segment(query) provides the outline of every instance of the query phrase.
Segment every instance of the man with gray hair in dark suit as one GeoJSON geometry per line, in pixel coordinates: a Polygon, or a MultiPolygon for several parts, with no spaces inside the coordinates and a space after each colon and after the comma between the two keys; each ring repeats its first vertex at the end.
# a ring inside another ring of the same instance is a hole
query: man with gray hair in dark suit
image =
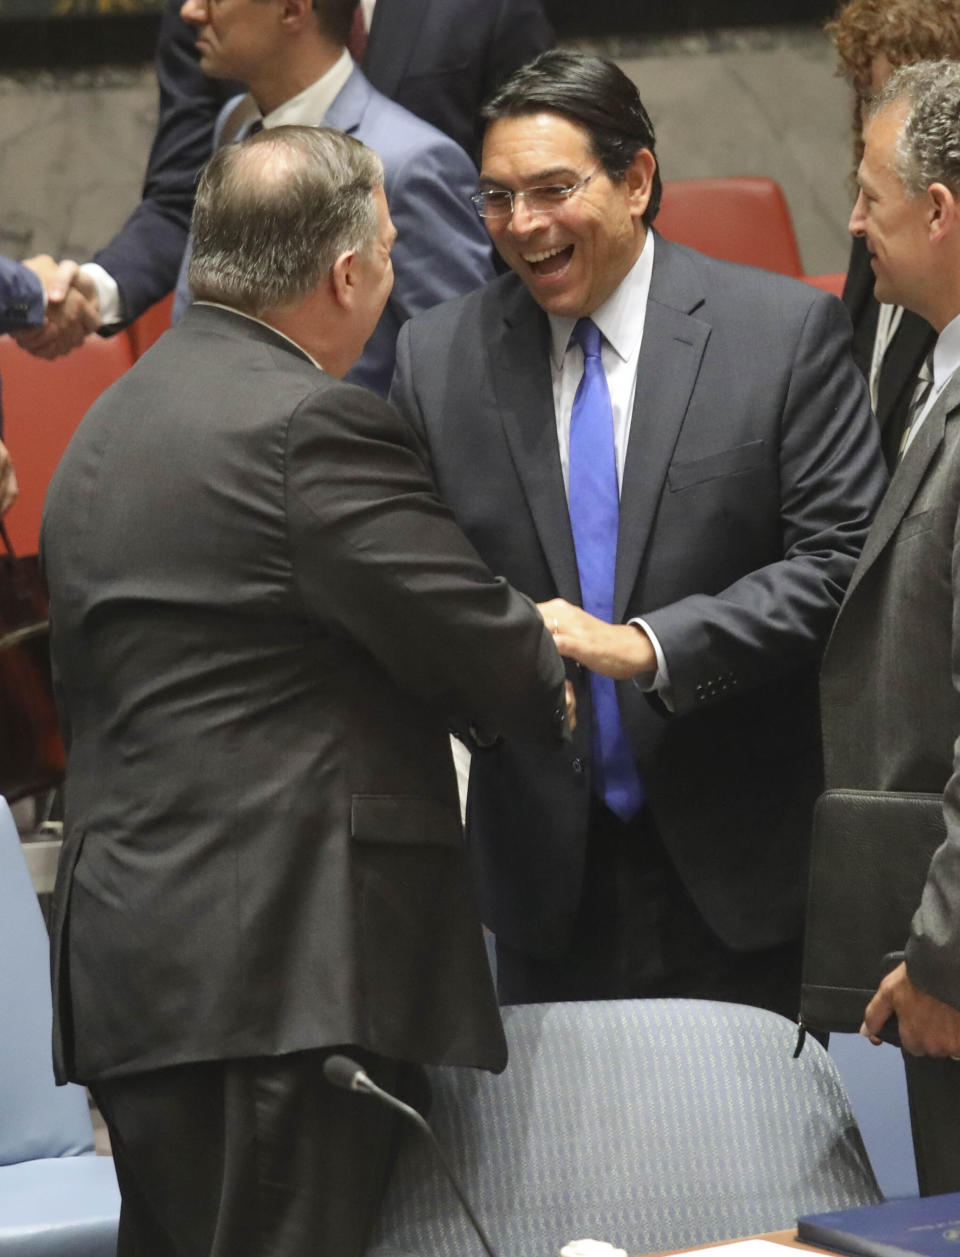
{"type": "Polygon", "coordinates": [[[90,1085],[108,1123],[122,1194],[119,1257],[295,1257],[324,1252],[360,1257],[374,1219],[392,1154],[392,1121],[380,1107],[328,1086],[321,1071],[329,1052],[346,1047],[382,1085],[409,1092],[409,1069],[424,1062],[502,1069],[506,1051],[464,860],[447,718],[548,745],[564,736],[563,665],[534,606],[486,569],[437,496],[412,433],[384,400],[342,379],[376,324],[391,288],[393,231],[378,156],[353,138],[325,128],[277,127],[217,153],[201,179],[194,216],[193,307],[86,415],[50,484],[41,545],[51,598],[51,643],[68,756],[65,831],[53,916],[55,1073],[90,1085]]]}
{"type": "Polygon", "coordinates": [[[866,240],[879,301],[896,303],[926,318],[938,335],[914,396],[901,456],[853,576],[824,660],[821,683],[826,785],[899,794],[942,793],[946,839],[933,857],[900,964],[884,979],[866,1009],[862,1032],[877,1042],[885,1022],[895,1014],[905,1055],[919,1183],[923,1194],[960,1190],[960,1024],[960,699],[957,664],[960,654],[960,204],[960,63],[940,60],[900,69],[866,110],[858,199],[849,222],[851,233],[866,240]]]}

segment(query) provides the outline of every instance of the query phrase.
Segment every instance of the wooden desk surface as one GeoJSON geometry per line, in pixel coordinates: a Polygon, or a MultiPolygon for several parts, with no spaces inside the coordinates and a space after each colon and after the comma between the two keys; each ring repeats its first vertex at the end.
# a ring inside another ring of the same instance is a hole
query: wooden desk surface
{"type": "MultiPolygon", "coordinates": [[[[683,1253],[695,1253],[704,1249],[719,1247],[723,1245],[743,1242],[744,1239],[760,1239],[786,1246],[791,1248],[820,1253],[828,1251],[818,1247],[798,1240],[795,1227],[790,1229],[767,1233],[735,1239],[699,1245],[693,1248],[682,1250],[683,1253]]],[[[667,1257],[667,1254],[657,1254],[653,1257],[667,1257]]]]}

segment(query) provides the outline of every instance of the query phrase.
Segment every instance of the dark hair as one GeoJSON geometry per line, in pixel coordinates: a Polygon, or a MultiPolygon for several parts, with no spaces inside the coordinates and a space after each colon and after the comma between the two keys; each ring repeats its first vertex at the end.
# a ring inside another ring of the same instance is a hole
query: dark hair
{"type": "MultiPolygon", "coordinates": [[[[612,181],[621,182],[639,150],[647,149],[656,157],[654,128],[632,81],[611,61],[565,49],[555,49],[543,53],[513,74],[482,107],[481,117],[487,124],[500,119],[552,111],[583,127],[589,137],[591,150],[612,181]]],[[[653,179],[650,200],[643,216],[645,225],[652,223],[660,207],[662,188],[658,162],[653,179]]]]}
{"type": "Polygon", "coordinates": [[[317,16],[318,25],[323,35],[339,46],[345,46],[349,39],[355,10],[359,0],[312,0],[312,6],[317,16]]]}
{"type": "Polygon", "coordinates": [[[371,247],[377,235],[377,214],[372,192],[383,184],[383,165],[375,153],[350,135],[324,127],[283,126],[262,131],[241,143],[220,148],[201,171],[192,219],[193,247],[187,279],[196,298],[221,302],[256,316],[301,300],[330,272],[338,255],[352,249],[363,251],[371,247]]]}

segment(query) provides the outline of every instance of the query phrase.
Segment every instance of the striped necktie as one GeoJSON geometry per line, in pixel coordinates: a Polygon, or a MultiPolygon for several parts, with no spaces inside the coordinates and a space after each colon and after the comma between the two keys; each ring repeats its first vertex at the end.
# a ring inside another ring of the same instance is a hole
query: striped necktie
{"type": "Polygon", "coordinates": [[[898,463],[904,456],[918,419],[922,413],[931,393],[934,382],[932,352],[924,358],[919,370],[915,387],[908,410],[906,425],[900,443],[898,455],[898,463]]]}

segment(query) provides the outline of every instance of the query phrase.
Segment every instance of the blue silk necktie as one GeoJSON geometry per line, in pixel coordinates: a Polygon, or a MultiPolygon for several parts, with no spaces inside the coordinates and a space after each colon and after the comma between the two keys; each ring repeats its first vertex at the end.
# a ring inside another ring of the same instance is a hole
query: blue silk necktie
{"type": "MultiPolygon", "coordinates": [[[[589,318],[577,321],[571,337],[583,350],[584,370],[572,406],[569,450],[569,511],[579,573],[583,608],[596,617],[612,623],[619,514],[619,491],[611,401],[601,358],[601,332],[589,318]]],[[[620,819],[629,820],[643,803],[643,790],[621,720],[614,680],[591,672],[590,677],[593,712],[593,776],[595,792],[620,819]]]]}

